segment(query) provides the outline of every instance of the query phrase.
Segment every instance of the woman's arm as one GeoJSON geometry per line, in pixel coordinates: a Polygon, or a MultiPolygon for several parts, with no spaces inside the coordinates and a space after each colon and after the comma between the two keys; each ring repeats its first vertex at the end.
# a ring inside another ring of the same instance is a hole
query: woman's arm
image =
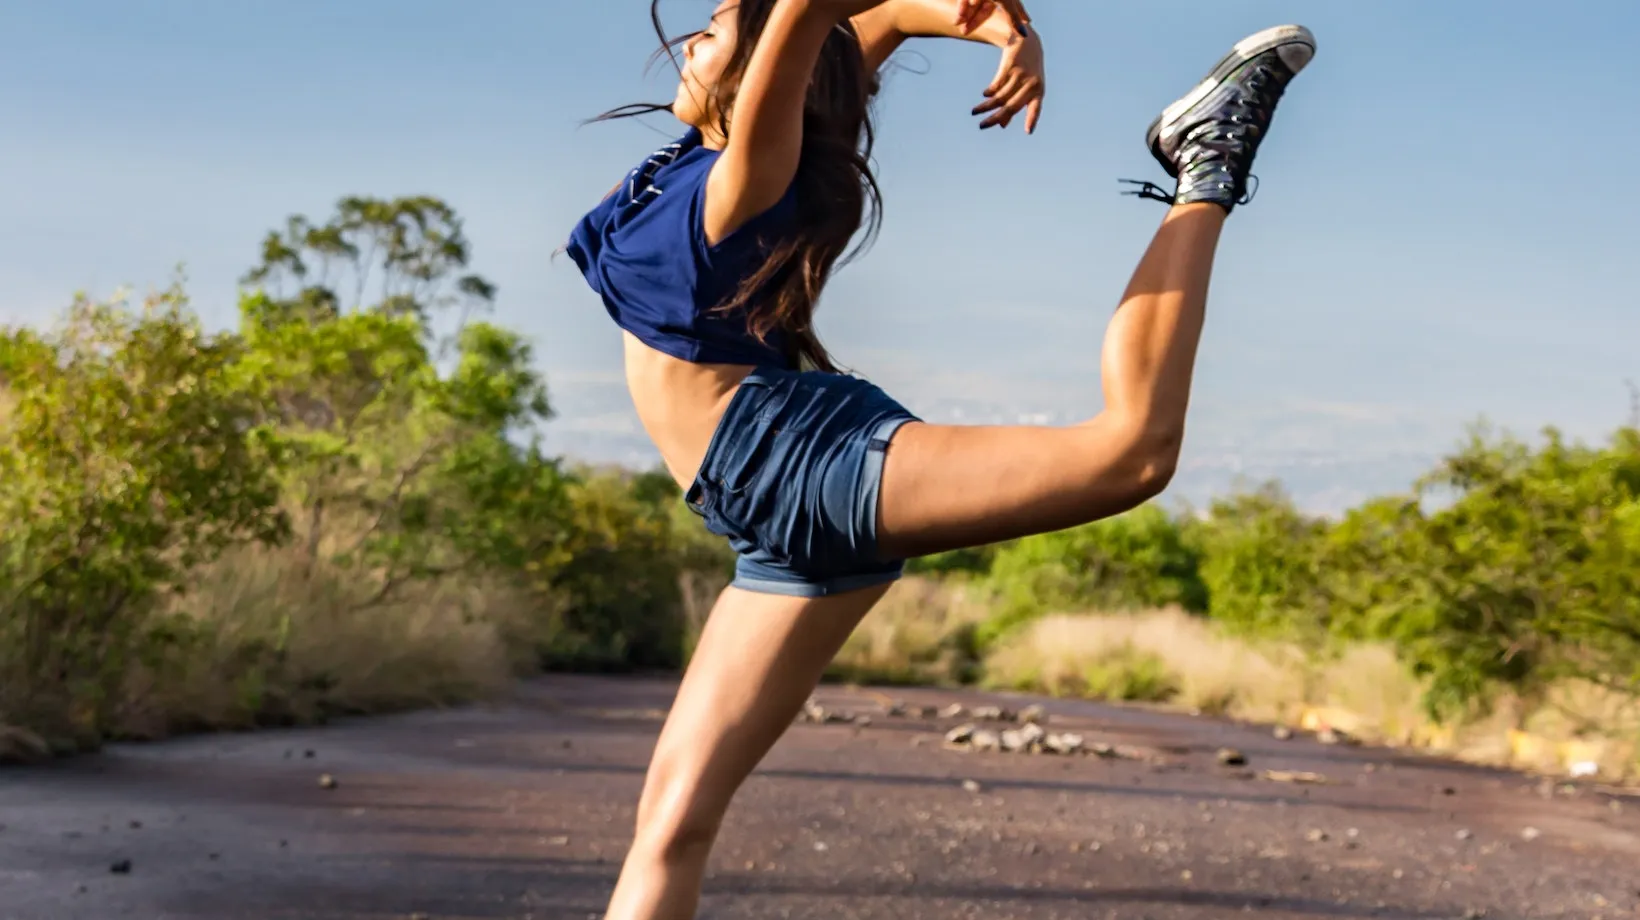
{"type": "Polygon", "coordinates": [[[830,0],[778,0],[747,64],[738,89],[727,143],[707,179],[704,212],[707,242],[714,245],[750,219],[773,206],[782,198],[795,176],[801,154],[803,109],[810,80],[828,33],[851,11],[830,0]]]}
{"type": "Polygon", "coordinates": [[[873,72],[881,68],[907,39],[920,37],[965,39],[1004,48],[1012,40],[1020,37],[1008,14],[1000,5],[992,7],[988,16],[975,27],[967,28],[970,24],[958,20],[968,5],[961,0],[888,0],[880,6],[854,17],[852,21],[859,36],[868,69],[873,72]]]}
{"type": "Polygon", "coordinates": [[[985,92],[986,100],[974,108],[972,115],[991,113],[981,124],[980,128],[1007,127],[1020,111],[1026,111],[1025,130],[1032,134],[1039,119],[1045,88],[1044,59],[1040,35],[1035,28],[1026,29],[1016,23],[1030,21],[1018,3],[1009,5],[993,0],[888,0],[881,5],[852,18],[870,71],[879,70],[907,39],[919,37],[955,38],[990,44],[1001,50],[1002,56],[997,74],[985,92]]]}
{"type": "MultiPolygon", "coordinates": [[[[706,182],[704,228],[708,244],[716,244],[753,217],[776,204],[787,191],[796,173],[803,145],[803,110],[809,84],[828,34],[842,21],[864,15],[893,0],[777,0],[739,83],[728,139],[706,182]]],[[[1020,0],[994,0],[1005,21],[1017,22],[1022,32],[1027,19],[1020,0]]],[[[974,0],[962,0],[961,10],[974,5],[974,0]]]]}

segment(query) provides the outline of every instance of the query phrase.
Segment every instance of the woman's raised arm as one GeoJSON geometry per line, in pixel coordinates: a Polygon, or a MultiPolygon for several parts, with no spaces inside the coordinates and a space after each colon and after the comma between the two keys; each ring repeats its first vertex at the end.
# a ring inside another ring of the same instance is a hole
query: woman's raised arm
{"type": "Polygon", "coordinates": [[[852,18],[869,68],[875,73],[909,38],[951,38],[991,44],[1003,52],[997,75],[984,94],[986,99],[972,110],[975,116],[990,113],[980,128],[1006,127],[1019,112],[1026,111],[1026,131],[1032,133],[1039,119],[1046,86],[1041,35],[1029,26],[1029,16],[1018,3],[1006,4],[993,0],[888,0],[880,5],[852,18]]]}

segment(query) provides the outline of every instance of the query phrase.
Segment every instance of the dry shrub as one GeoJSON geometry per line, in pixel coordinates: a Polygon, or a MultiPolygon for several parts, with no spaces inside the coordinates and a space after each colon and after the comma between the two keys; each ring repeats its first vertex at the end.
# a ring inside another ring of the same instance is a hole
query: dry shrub
{"type": "Polygon", "coordinates": [[[708,617],[718,597],[731,579],[719,572],[685,569],[679,576],[680,614],[683,620],[683,658],[686,663],[692,656],[708,617]]]}
{"type": "Polygon", "coordinates": [[[1174,609],[1129,615],[1056,615],[1036,621],[995,648],[983,661],[984,683],[992,687],[1105,700],[1157,702],[1196,712],[1248,720],[1339,729],[1365,741],[1438,750],[1471,762],[1559,771],[1579,762],[1596,764],[1602,777],[1615,778],[1640,774],[1640,708],[1631,696],[1587,683],[1567,681],[1553,686],[1541,702],[1507,696],[1494,708],[1453,726],[1433,721],[1421,704],[1427,685],[1413,675],[1386,644],[1359,644],[1330,657],[1314,657],[1291,645],[1252,642],[1222,633],[1213,622],[1174,609]]]}
{"type": "Polygon", "coordinates": [[[533,621],[523,597],[506,586],[453,579],[409,587],[383,602],[370,603],[371,584],[338,567],[309,565],[306,555],[295,550],[245,547],[198,571],[191,592],[173,602],[169,611],[183,627],[172,653],[136,674],[119,723],[121,735],[152,738],[184,730],[214,730],[319,721],[333,714],[376,712],[463,702],[494,692],[531,666],[527,633],[533,621]]]}
{"type": "Polygon", "coordinates": [[[1041,619],[999,645],[985,660],[986,681],[996,686],[1097,698],[1165,702],[1212,714],[1238,714],[1281,709],[1284,702],[1298,699],[1304,691],[1303,672],[1290,666],[1291,653],[1279,648],[1257,648],[1222,636],[1205,621],[1175,609],[1130,615],[1057,615],[1041,619]]]}
{"type": "Polygon", "coordinates": [[[973,631],[990,609],[989,595],[971,585],[948,583],[913,576],[899,580],[852,634],[832,664],[828,677],[864,683],[945,685],[965,682],[973,677],[977,659],[973,631]]]}

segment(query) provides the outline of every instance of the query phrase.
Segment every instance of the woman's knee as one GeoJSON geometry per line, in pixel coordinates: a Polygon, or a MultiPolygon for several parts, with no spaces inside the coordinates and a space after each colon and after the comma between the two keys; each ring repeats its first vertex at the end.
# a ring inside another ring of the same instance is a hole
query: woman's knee
{"type": "Polygon", "coordinates": [[[686,862],[703,858],[709,853],[721,825],[721,815],[708,813],[700,809],[685,807],[676,809],[662,809],[640,819],[635,836],[635,846],[643,849],[662,861],[672,863],[686,862]]]}
{"type": "Polygon", "coordinates": [[[657,855],[667,858],[688,857],[709,850],[726,812],[727,796],[709,786],[703,771],[658,752],[638,808],[636,834],[638,842],[656,851],[657,855]]]}

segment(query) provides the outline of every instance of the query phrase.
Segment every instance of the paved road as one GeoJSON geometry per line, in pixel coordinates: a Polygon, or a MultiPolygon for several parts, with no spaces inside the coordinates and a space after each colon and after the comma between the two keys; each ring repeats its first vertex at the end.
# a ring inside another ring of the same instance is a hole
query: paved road
{"type": "MultiPolygon", "coordinates": [[[[1378,750],[1274,739],[1265,729],[1085,703],[1046,701],[1051,725],[1135,748],[1124,758],[976,754],[942,748],[939,737],[950,721],[875,717],[870,725],[799,725],[783,741],[732,811],[708,888],[704,919],[795,918],[914,920],[1093,918],[1457,918],[1640,918],[1640,803],[1593,791],[1545,793],[1534,780],[1378,750]],[[1323,773],[1326,786],[1271,782],[1264,769],[1323,773]],[[1246,769],[1220,766],[1214,752],[1228,744],[1248,755],[1246,769]]],[[[524,686],[504,705],[352,722],[323,728],[118,747],[100,756],[45,768],[0,770],[0,920],[197,920],[374,920],[378,918],[580,920],[598,915],[627,840],[644,763],[673,686],[665,681],[552,678],[524,686]]],[[[836,687],[820,694],[828,706],[869,713],[882,697],[836,687]]],[[[909,691],[896,696],[917,704],[998,702],[982,694],[909,691]]]]}

